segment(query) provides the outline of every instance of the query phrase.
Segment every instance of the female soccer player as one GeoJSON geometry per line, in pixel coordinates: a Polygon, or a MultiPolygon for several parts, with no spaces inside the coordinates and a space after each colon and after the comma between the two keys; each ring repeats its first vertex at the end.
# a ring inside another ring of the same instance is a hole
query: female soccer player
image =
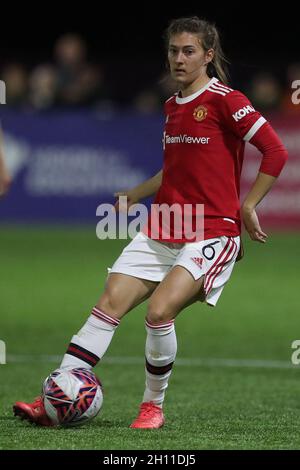
{"type": "MultiPolygon", "coordinates": [[[[199,300],[215,307],[240,252],[241,216],[252,240],[265,243],[267,236],[261,228],[255,209],[271,187],[283,167],[287,157],[287,152],[269,123],[254,108],[244,95],[228,86],[224,69],[224,60],[217,30],[214,25],[197,17],[174,19],[168,27],[166,37],[170,73],[177,83],[179,91],[165,103],[166,120],[163,143],[164,151],[163,169],[153,177],[140,185],[122,194],[128,196],[129,206],[155,193],[155,204],[176,205],[183,209],[192,205],[192,228],[198,215],[196,203],[205,205],[203,235],[192,240],[184,234],[178,238],[174,222],[167,223],[159,218],[153,227],[158,237],[153,236],[151,218],[141,232],[126,247],[111,269],[104,291],[84,326],[72,339],[61,364],[60,368],[94,367],[104,355],[123,316],[140,303],[149,298],[146,316],[146,386],[138,416],[131,424],[131,428],[159,428],[164,425],[163,402],[177,348],[174,320],[185,307],[199,300]],[[258,175],[241,208],[239,202],[239,189],[245,142],[250,142],[262,152],[262,160],[258,175]],[[166,224],[170,235],[166,236],[166,224]]],[[[31,404],[17,402],[14,407],[15,414],[41,425],[51,425],[40,397],[31,404]]]]}

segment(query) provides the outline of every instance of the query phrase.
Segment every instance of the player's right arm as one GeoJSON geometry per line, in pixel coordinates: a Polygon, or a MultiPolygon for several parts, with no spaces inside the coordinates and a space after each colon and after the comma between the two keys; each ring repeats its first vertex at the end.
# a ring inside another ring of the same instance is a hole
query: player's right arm
{"type": "MultiPolygon", "coordinates": [[[[114,196],[118,198],[121,196],[127,196],[127,206],[128,208],[134,204],[147,197],[152,196],[157,192],[161,185],[162,179],[162,169],[156,175],[145,181],[139,185],[129,190],[114,193],[114,196]]],[[[119,209],[119,198],[115,205],[117,211],[119,209]]]]}
{"type": "Polygon", "coordinates": [[[2,148],[2,140],[3,142],[1,127],[0,129],[0,197],[4,195],[8,190],[11,183],[11,179],[5,164],[3,151],[2,148]]]}

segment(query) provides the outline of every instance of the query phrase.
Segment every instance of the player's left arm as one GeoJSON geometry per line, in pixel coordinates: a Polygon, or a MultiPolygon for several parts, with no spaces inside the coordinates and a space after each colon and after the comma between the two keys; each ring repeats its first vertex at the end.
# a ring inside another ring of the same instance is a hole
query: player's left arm
{"type": "Polygon", "coordinates": [[[280,174],[286,162],[288,155],[286,150],[279,138],[269,123],[267,121],[253,136],[250,141],[262,154],[262,159],[259,171],[255,181],[252,187],[246,196],[241,208],[244,225],[252,240],[264,243],[268,237],[262,230],[255,209],[256,207],[269,191],[280,174]]]}
{"type": "Polygon", "coordinates": [[[243,222],[246,229],[250,237],[254,241],[258,241],[262,243],[266,242],[268,236],[261,228],[259,220],[256,211],[256,207],[259,203],[265,196],[271,188],[277,178],[260,172],[259,172],[256,179],[254,184],[249,192],[246,197],[242,205],[241,210],[243,222]]]}
{"type": "Polygon", "coordinates": [[[269,191],[278,177],[282,169],[286,162],[288,154],[280,139],[269,123],[253,107],[245,95],[239,92],[232,92],[225,98],[226,102],[225,106],[226,120],[231,130],[242,139],[251,143],[262,153],[262,159],[258,174],[252,187],[246,196],[241,208],[243,221],[246,229],[251,239],[265,244],[268,235],[261,228],[256,211],[256,207],[269,191]]]}

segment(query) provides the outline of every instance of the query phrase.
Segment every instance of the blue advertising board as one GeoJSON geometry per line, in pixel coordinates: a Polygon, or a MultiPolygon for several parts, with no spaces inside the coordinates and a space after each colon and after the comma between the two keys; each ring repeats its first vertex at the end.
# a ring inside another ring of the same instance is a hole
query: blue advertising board
{"type": "Polygon", "coordinates": [[[13,178],[13,184],[9,193],[0,203],[0,221],[25,221],[91,222],[96,220],[96,208],[103,202],[110,203],[114,201],[113,192],[131,188],[158,172],[162,165],[162,150],[163,116],[143,116],[134,114],[122,113],[110,115],[89,111],[54,111],[43,113],[18,112],[1,107],[1,121],[4,134],[4,146],[6,160],[13,178]]]}

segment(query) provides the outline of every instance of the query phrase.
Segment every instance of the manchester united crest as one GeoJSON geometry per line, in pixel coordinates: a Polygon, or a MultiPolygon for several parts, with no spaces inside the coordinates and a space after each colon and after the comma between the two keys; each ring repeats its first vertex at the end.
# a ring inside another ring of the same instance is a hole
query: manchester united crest
{"type": "Polygon", "coordinates": [[[208,112],[206,108],[202,105],[201,105],[197,107],[196,107],[193,113],[193,116],[196,121],[199,122],[203,121],[206,117],[208,112]]]}

